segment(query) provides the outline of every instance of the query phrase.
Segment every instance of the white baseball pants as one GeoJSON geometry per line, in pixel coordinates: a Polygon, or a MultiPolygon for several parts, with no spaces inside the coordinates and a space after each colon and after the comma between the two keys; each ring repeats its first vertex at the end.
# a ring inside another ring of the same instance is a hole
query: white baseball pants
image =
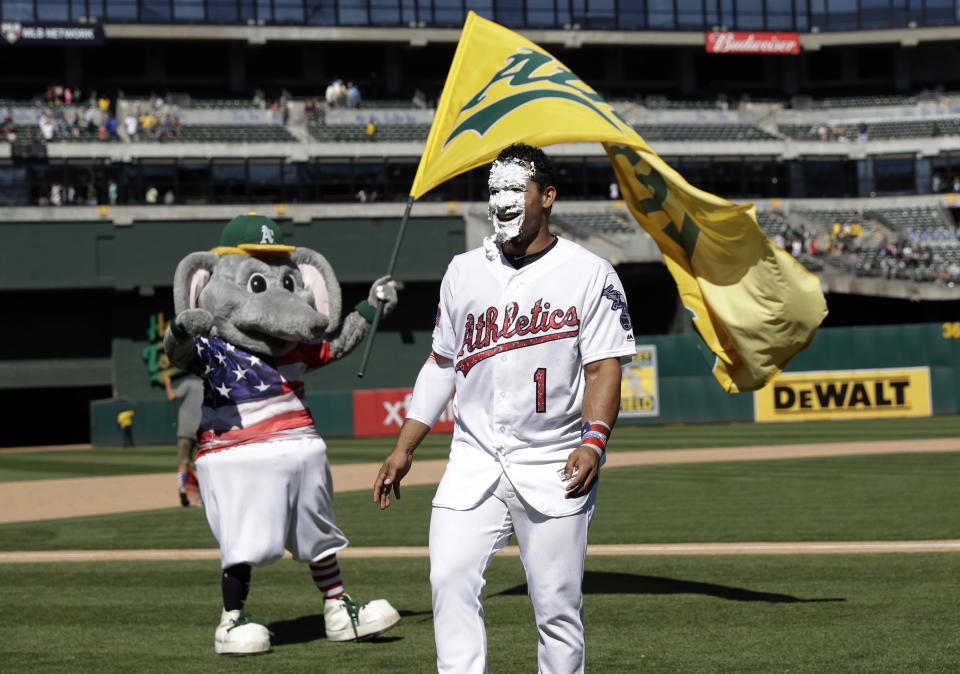
{"type": "Polygon", "coordinates": [[[534,608],[539,637],[538,660],[540,674],[567,674],[583,672],[585,652],[582,616],[582,582],[588,529],[594,508],[596,489],[589,495],[584,511],[564,517],[547,517],[532,509],[519,498],[506,476],[502,476],[494,492],[479,505],[467,511],[433,507],[430,526],[429,545],[431,568],[430,572],[438,671],[460,674],[487,673],[487,645],[481,596],[485,582],[483,576],[495,553],[506,545],[512,532],[516,534],[527,579],[528,593],[534,608]]]}
{"type": "Polygon", "coordinates": [[[196,462],[199,485],[208,522],[220,548],[222,569],[242,563],[260,566],[276,561],[287,548],[296,560],[311,562],[332,555],[347,545],[347,539],[337,526],[333,504],[333,488],[325,444],[321,438],[312,436],[243,445],[204,455],[196,462]]]}

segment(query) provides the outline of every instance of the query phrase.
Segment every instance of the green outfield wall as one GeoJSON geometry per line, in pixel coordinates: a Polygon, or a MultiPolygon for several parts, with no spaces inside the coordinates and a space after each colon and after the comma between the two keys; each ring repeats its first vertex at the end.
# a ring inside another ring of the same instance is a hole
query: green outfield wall
{"type": "MultiPolygon", "coordinates": [[[[821,329],[809,347],[794,358],[783,373],[797,376],[810,372],[880,372],[891,369],[922,368],[929,373],[930,414],[960,413],[960,323],[821,329]]],[[[722,422],[748,422],[754,420],[754,393],[726,394],[710,373],[713,358],[696,335],[637,336],[638,346],[654,346],[656,354],[655,388],[657,415],[635,418],[622,417],[620,423],[630,425],[722,422]]],[[[410,388],[430,347],[430,330],[405,328],[379,333],[365,378],[357,379],[360,350],[341,361],[307,375],[306,384],[318,431],[329,438],[354,434],[354,416],[377,411],[355,409],[354,390],[410,388]]],[[[115,415],[126,406],[132,405],[136,412],[134,428],[137,443],[174,442],[173,410],[158,387],[131,387],[143,393],[122,400],[96,401],[91,408],[91,438],[95,445],[116,445],[120,440],[115,415]]],[[[128,376],[141,382],[146,379],[139,342],[119,345],[115,360],[124,360],[128,376]]],[[[854,412],[884,401],[880,399],[852,404],[854,412]]],[[[895,404],[885,410],[896,416],[895,404]]],[[[393,397],[402,402],[402,391],[393,397]]]]}

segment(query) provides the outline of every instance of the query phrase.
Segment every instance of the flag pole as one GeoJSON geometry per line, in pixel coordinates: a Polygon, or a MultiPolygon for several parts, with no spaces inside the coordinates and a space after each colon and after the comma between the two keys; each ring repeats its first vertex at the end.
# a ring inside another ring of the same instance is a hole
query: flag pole
{"type": "MultiPolygon", "coordinates": [[[[376,309],[371,328],[370,333],[365,346],[360,367],[356,377],[363,379],[374,340],[381,318],[384,304],[384,300],[378,300],[376,309]]],[[[386,275],[392,275],[397,259],[399,251],[404,235],[410,212],[415,199],[411,194],[408,199],[395,242],[391,256],[388,263],[386,275]]]]}

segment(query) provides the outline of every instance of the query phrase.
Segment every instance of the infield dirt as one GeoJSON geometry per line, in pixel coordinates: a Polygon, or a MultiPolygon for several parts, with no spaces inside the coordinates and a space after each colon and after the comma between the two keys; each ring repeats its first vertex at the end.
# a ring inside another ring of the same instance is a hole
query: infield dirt
{"type": "MultiPolygon", "coordinates": [[[[165,474],[132,475],[88,478],[73,478],[5,483],[0,491],[0,523],[22,522],[172,508],[178,504],[175,473],[165,474]]],[[[606,469],[627,466],[786,459],[856,455],[960,451],[960,438],[900,441],[778,445],[766,446],[615,452],[607,454],[606,469]]],[[[335,465],[331,467],[336,492],[371,490],[381,464],[375,463],[335,465]]],[[[415,460],[411,471],[402,482],[406,486],[437,484],[444,471],[446,460],[415,460]]]]}

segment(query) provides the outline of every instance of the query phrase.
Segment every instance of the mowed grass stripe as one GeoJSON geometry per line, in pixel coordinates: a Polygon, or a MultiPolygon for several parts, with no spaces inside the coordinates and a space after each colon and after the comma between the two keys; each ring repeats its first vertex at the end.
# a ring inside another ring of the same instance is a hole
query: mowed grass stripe
{"type": "MultiPolygon", "coordinates": [[[[792,542],[650,544],[588,545],[587,556],[740,555],[920,553],[943,552],[960,552],[960,540],[944,541],[848,541],[828,543],[792,542]]],[[[23,563],[51,563],[105,561],[167,561],[219,559],[219,551],[215,548],[201,549],[135,550],[65,550],[0,552],[0,564],[23,563]]],[[[338,559],[402,558],[428,558],[429,547],[358,547],[352,546],[338,552],[338,559]]],[[[496,553],[501,557],[520,557],[521,553],[518,546],[508,545],[496,553]]],[[[293,559],[288,551],[283,558],[293,559]]]]}
{"type": "MultiPolygon", "coordinates": [[[[952,540],[958,537],[960,502],[956,497],[956,476],[960,471],[960,453],[878,455],[631,467],[602,469],[596,512],[590,531],[591,544],[641,544],[738,542],[952,540]]],[[[175,508],[164,510],[0,525],[0,551],[215,548],[202,508],[175,508]]],[[[335,501],[339,524],[355,547],[426,546],[434,486],[401,488],[401,499],[381,513],[368,491],[337,494],[335,501]]]]}
{"type": "MultiPolygon", "coordinates": [[[[960,414],[916,419],[893,419],[805,422],[773,424],[733,423],[678,426],[617,426],[608,447],[609,452],[718,447],[728,447],[881,440],[906,440],[926,438],[948,438],[960,436],[960,414]]],[[[87,451],[79,450],[26,453],[0,451],[0,482],[60,478],[172,472],[176,471],[176,449],[172,444],[129,448],[100,448],[87,451]]],[[[390,437],[375,438],[327,438],[328,456],[332,464],[381,462],[392,448],[394,439],[390,437]]],[[[449,450],[450,434],[429,435],[416,454],[417,460],[446,458],[449,450]]]]}
{"type": "MultiPolygon", "coordinates": [[[[956,670],[955,608],[960,601],[960,555],[920,554],[913,555],[588,557],[583,588],[588,672],[617,673],[647,670],[663,672],[944,672],[956,670]]],[[[399,626],[373,642],[336,644],[323,640],[322,605],[305,565],[286,560],[255,570],[247,609],[267,622],[274,635],[271,655],[229,661],[212,653],[213,632],[221,609],[218,561],[103,562],[68,564],[13,564],[0,566],[6,621],[0,621],[4,668],[11,671],[184,672],[246,671],[269,672],[311,671],[392,672],[436,672],[427,559],[345,559],[341,565],[347,590],[362,601],[384,596],[399,609],[403,618],[399,626]]],[[[519,558],[495,558],[486,576],[485,614],[490,672],[536,672],[537,634],[519,558]]]]}

